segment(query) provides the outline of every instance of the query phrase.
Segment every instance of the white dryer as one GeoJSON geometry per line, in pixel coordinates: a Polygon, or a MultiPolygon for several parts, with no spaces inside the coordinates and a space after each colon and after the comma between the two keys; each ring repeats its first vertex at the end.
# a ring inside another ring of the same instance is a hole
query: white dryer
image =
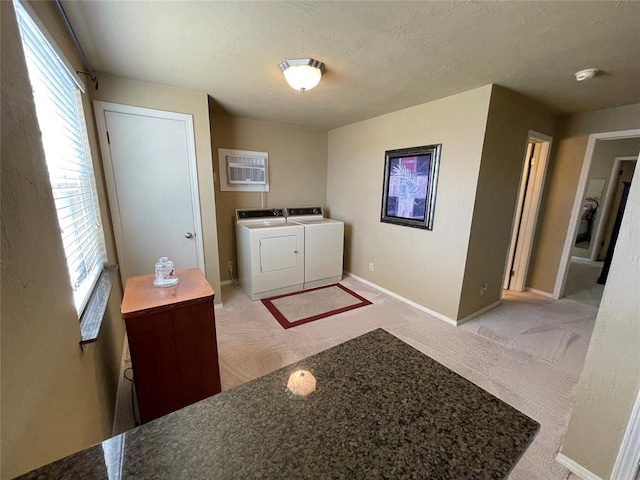
{"type": "Polygon", "coordinates": [[[344,225],[342,221],[326,218],[324,216],[322,207],[292,207],[286,209],[288,224],[299,224],[304,226],[304,244],[305,248],[304,269],[304,289],[316,287],[339,282],[342,278],[343,266],[344,225]]]}
{"type": "Polygon", "coordinates": [[[275,208],[271,209],[248,209],[236,210],[236,236],[238,275],[238,283],[251,299],[255,300],[302,290],[304,282],[304,226],[297,224],[287,223],[284,209],[275,208]]]}

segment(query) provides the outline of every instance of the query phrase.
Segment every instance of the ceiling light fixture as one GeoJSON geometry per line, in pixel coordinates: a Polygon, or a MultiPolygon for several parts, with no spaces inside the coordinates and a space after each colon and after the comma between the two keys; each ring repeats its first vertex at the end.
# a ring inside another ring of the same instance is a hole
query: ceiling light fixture
{"type": "Polygon", "coordinates": [[[311,58],[301,59],[286,60],[279,64],[279,67],[282,71],[288,84],[293,88],[302,92],[309,90],[316,86],[325,72],[325,67],[323,63],[311,58]]]}
{"type": "Polygon", "coordinates": [[[599,70],[598,68],[587,68],[589,69],[584,69],[579,71],[575,73],[575,77],[577,81],[582,81],[589,80],[593,78],[598,74],[599,70]]]}

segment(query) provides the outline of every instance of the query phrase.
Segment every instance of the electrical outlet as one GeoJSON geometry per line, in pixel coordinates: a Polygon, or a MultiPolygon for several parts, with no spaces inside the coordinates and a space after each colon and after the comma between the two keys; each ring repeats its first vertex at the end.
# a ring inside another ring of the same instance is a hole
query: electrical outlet
{"type": "Polygon", "coordinates": [[[233,261],[229,260],[227,265],[228,267],[228,271],[233,271],[233,261]]]}
{"type": "Polygon", "coordinates": [[[488,284],[488,283],[483,281],[482,283],[481,281],[480,296],[483,296],[484,294],[487,290],[489,285],[488,284]]]}
{"type": "Polygon", "coordinates": [[[374,271],[374,267],[373,263],[369,263],[369,271],[374,271]]]}

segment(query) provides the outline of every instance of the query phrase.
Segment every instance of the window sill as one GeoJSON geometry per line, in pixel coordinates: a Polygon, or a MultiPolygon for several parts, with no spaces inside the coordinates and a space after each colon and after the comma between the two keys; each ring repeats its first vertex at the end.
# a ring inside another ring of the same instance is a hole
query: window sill
{"type": "Polygon", "coordinates": [[[117,264],[104,268],[95,286],[88,302],[80,319],[81,338],[80,345],[82,346],[96,341],[99,333],[113,285],[115,281],[118,269],[117,264]]]}

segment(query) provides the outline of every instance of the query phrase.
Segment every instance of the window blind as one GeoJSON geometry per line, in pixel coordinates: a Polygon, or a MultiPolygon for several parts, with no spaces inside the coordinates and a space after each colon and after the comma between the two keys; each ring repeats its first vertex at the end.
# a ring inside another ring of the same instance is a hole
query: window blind
{"type": "Polygon", "coordinates": [[[95,185],[79,86],[73,75],[18,0],[14,2],[36,108],[55,206],[77,311],[80,315],[101,272],[105,262],[104,243],[97,200],[95,185]]]}

